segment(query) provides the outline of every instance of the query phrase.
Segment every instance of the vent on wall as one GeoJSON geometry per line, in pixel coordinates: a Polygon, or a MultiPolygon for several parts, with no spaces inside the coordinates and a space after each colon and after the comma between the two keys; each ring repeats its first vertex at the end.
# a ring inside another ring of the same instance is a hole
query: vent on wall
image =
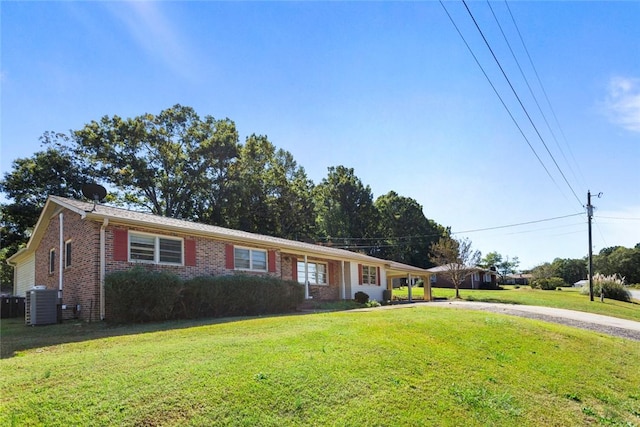
{"type": "Polygon", "coordinates": [[[37,287],[28,291],[26,295],[26,306],[25,321],[27,325],[44,325],[57,323],[57,315],[58,291],[50,289],[38,289],[37,287]]]}

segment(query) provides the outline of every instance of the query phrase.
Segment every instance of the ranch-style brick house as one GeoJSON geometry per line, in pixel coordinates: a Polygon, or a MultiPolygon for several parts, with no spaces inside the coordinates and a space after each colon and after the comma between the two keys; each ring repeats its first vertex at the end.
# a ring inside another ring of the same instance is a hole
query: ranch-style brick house
{"type": "MultiPolygon", "coordinates": [[[[480,289],[485,288],[494,289],[497,285],[497,271],[490,269],[486,269],[478,267],[472,267],[466,268],[461,266],[457,268],[468,270],[469,274],[460,286],[461,289],[480,289]]],[[[444,265],[431,268],[426,271],[431,274],[430,283],[432,287],[445,288],[453,288],[455,287],[446,274],[449,268],[447,265],[444,265]]]]}
{"type": "MultiPolygon", "coordinates": [[[[371,299],[382,300],[384,290],[391,290],[393,278],[422,278],[425,284],[429,283],[429,271],[420,268],[344,250],[155,215],[50,195],[26,246],[7,260],[14,268],[14,295],[24,297],[28,291],[36,286],[57,290],[63,319],[77,318],[89,321],[108,319],[109,302],[105,301],[104,282],[106,274],[139,266],[149,269],[171,272],[183,278],[212,275],[249,274],[268,275],[298,282],[305,287],[305,297],[323,300],[353,299],[357,291],[367,292],[371,299]]],[[[429,287],[424,291],[427,299],[430,295],[429,287]]]]}

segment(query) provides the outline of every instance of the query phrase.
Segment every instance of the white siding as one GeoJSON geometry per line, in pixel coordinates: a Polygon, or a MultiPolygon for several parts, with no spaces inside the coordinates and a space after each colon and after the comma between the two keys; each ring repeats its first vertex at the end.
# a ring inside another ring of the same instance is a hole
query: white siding
{"type": "Polygon", "coordinates": [[[25,297],[27,290],[32,288],[35,284],[35,254],[33,254],[15,266],[16,269],[14,291],[15,296],[25,297]]]}
{"type": "MultiPolygon", "coordinates": [[[[380,268],[380,281],[381,285],[378,286],[374,285],[361,285],[360,280],[358,268],[358,263],[350,263],[350,271],[344,271],[346,275],[350,275],[351,279],[351,296],[347,295],[347,298],[353,299],[356,293],[360,291],[369,295],[370,300],[383,301],[383,292],[386,288],[386,272],[384,268],[380,268]]],[[[346,270],[346,264],[344,269],[346,270]]]]}

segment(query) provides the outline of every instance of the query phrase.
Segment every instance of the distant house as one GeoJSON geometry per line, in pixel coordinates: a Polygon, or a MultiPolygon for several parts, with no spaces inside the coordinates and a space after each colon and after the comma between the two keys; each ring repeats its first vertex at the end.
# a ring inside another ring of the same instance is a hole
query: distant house
{"type": "MultiPolygon", "coordinates": [[[[468,269],[470,273],[459,287],[463,289],[471,289],[494,288],[497,286],[496,271],[489,269],[485,269],[478,267],[458,267],[468,269]]],[[[455,288],[454,284],[449,279],[446,273],[450,269],[449,265],[444,265],[431,268],[427,270],[431,274],[430,282],[432,287],[447,288],[455,288]]]]}
{"type": "Polygon", "coordinates": [[[574,283],[573,282],[573,287],[579,288],[589,284],[589,281],[585,279],[583,279],[578,281],[574,283]]]}
{"type": "Polygon", "coordinates": [[[529,285],[532,278],[532,274],[511,274],[506,276],[505,277],[505,284],[518,285],[529,285]]]}
{"type": "Polygon", "coordinates": [[[367,292],[371,299],[381,300],[385,289],[392,289],[392,280],[399,278],[410,280],[421,277],[427,284],[429,272],[420,268],[344,250],[138,212],[50,195],[26,247],[9,258],[8,262],[14,266],[14,295],[23,296],[36,285],[58,291],[63,318],[78,318],[86,320],[108,319],[109,312],[104,290],[105,276],[112,272],[126,270],[138,266],[154,271],[167,271],[186,279],[197,276],[243,274],[272,276],[299,282],[304,287],[306,297],[324,300],[353,299],[357,291],[367,292]]]}

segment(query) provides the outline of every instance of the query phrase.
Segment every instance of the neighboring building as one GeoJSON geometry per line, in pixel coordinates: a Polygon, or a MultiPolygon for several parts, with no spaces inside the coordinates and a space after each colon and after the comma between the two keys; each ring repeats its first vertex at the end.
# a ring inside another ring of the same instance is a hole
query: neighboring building
{"type": "Polygon", "coordinates": [[[529,285],[532,278],[532,274],[511,274],[506,276],[505,277],[505,284],[516,285],[529,285]]]}
{"type": "MultiPolygon", "coordinates": [[[[463,283],[460,287],[462,289],[478,289],[487,288],[491,289],[496,288],[497,284],[496,278],[497,274],[494,270],[477,267],[466,267],[471,272],[465,279],[463,283]]],[[[447,288],[455,288],[454,284],[449,279],[446,273],[449,269],[449,265],[444,265],[431,268],[427,270],[431,274],[430,283],[432,287],[447,288]]]]}
{"type": "Polygon", "coordinates": [[[589,280],[585,279],[583,279],[578,281],[574,283],[573,282],[573,287],[580,288],[586,285],[587,287],[589,284],[589,280]]]}
{"type": "Polygon", "coordinates": [[[80,318],[86,320],[95,320],[108,318],[108,303],[104,295],[104,277],[111,272],[126,270],[136,266],[173,273],[183,278],[211,275],[247,274],[268,275],[300,282],[307,297],[323,300],[352,299],[357,291],[367,292],[371,299],[382,300],[383,290],[392,289],[393,278],[422,278],[428,284],[429,271],[420,268],[344,250],[143,213],[50,195],[26,247],[9,258],[8,262],[14,266],[14,295],[21,296],[36,285],[58,290],[63,318],[80,318]]]}

